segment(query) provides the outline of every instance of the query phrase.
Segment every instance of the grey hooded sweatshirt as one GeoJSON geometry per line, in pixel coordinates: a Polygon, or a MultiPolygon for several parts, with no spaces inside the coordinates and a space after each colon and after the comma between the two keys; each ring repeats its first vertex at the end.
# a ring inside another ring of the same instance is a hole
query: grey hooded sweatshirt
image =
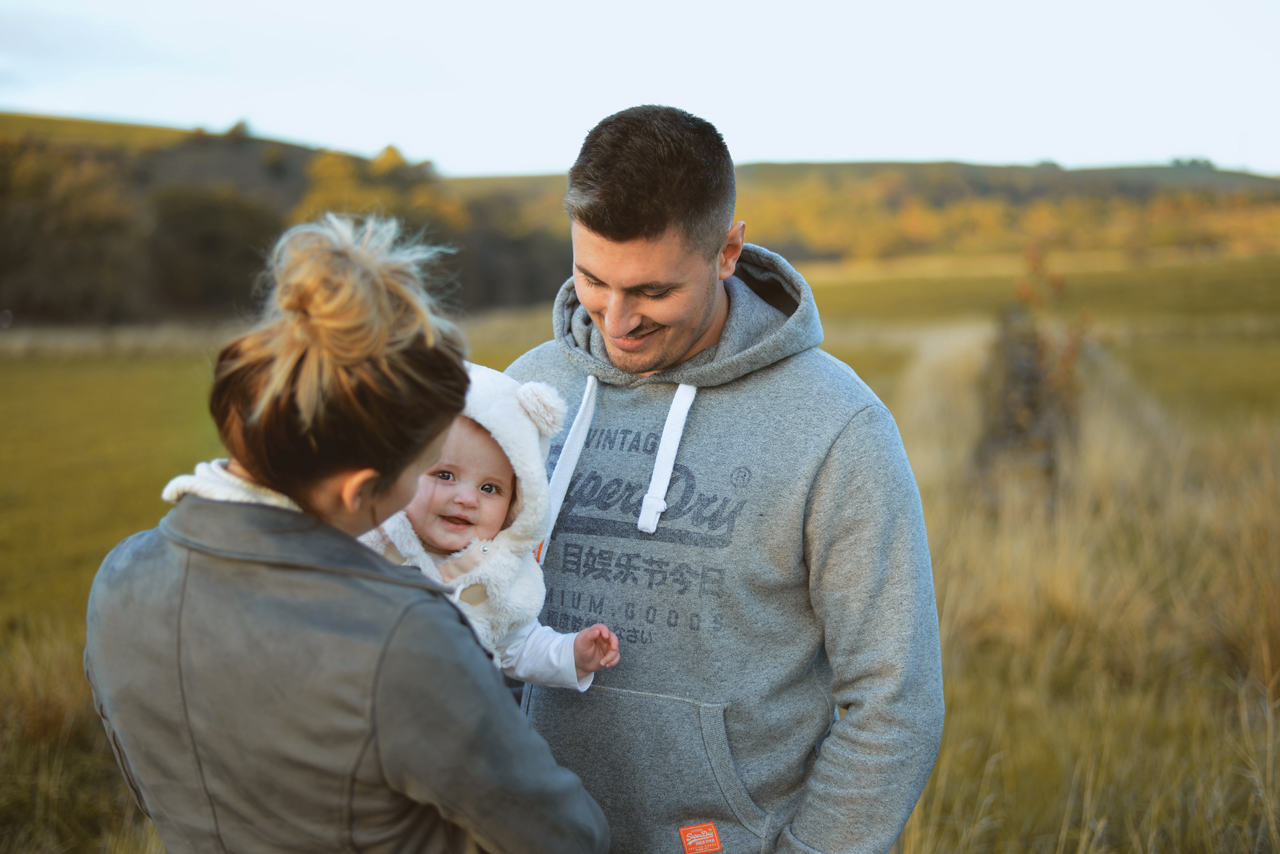
{"type": "Polygon", "coordinates": [[[598,674],[592,691],[582,694],[531,687],[525,707],[559,763],[577,773],[607,815],[615,854],[701,854],[705,852],[886,852],[893,844],[923,789],[939,748],[943,719],[939,634],[927,539],[917,488],[893,419],[871,390],[846,366],[818,349],[823,335],[810,289],[784,259],[748,244],[727,287],[730,312],[719,344],[664,372],[641,378],[615,368],[569,281],[553,307],[555,339],[525,355],[507,370],[518,379],[550,382],[571,404],[584,401],[573,426],[552,441],[552,508],[558,481],[569,483],[545,553],[545,623],[569,632],[603,620],[621,639],[622,663],[598,674]]]}

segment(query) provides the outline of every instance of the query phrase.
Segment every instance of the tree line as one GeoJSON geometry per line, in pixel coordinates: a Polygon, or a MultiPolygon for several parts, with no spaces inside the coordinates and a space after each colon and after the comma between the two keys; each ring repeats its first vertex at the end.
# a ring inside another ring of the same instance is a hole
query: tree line
{"type": "Polygon", "coordinates": [[[1051,167],[975,167],[962,164],[850,164],[846,166],[740,167],[738,217],[747,221],[749,236],[796,259],[854,260],[937,253],[974,254],[1021,252],[1029,246],[1077,250],[1121,250],[1137,262],[1154,249],[1175,249],[1190,253],[1280,254],[1280,180],[1217,171],[1204,160],[1165,167],[1069,171],[1051,167]]]}
{"type": "Polygon", "coordinates": [[[392,147],[373,160],[251,139],[240,125],[223,135],[194,134],[178,145],[139,153],[92,145],[67,146],[44,140],[0,137],[0,310],[10,311],[14,322],[132,322],[173,317],[216,317],[244,313],[254,306],[256,282],[270,247],[285,228],[329,210],[400,217],[408,229],[454,250],[441,269],[441,297],[456,311],[549,300],[567,276],[572,258],[567,235],[521,229],[511,217],[512,203],[499,192],[465,200],[447,189],[429,164],[410,164],[392,147]]]}
{"type": "MultiPolygon", "coordinates": [[[[454,180],[438,176],[430,163],[410,163],[392,146],[370,159],[254,138],[241,123],[223,134],[187,133],[171,144],[131,148],[0,132],[0,311],[9,311],[14,321],[123,322],[179,316],[226,316],[251,309],[266,251],[285,228],[329,210],[399,216],[410,229],[455,249],[445,267],[445,298],[454,309],[469,310],[550,300],[571,270],[567,217],[562,210],[563,175],[454,180]]],[[[963,164],[758,164],[738,167],[738,218],[748,221],[748,238],[797,261],[867,259],[931,253],[970,254],[1020,252],[1028,247],[1121,250],[1137,261],[1152,249],[1175,248],[1188,253],[1280,254],[1280,180],[1216,170],[1208,161],[1190,160],[1164,167],[1064,170],[1048,163],[1033,167],[988,167],[963,164]]]]}

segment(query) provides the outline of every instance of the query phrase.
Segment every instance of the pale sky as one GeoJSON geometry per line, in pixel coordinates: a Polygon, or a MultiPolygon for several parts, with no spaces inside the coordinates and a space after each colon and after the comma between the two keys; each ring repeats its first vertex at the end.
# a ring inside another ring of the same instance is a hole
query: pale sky
{"type": "Polygon", "coordinates": [[[678,105],[717,124],[738,163],[890,160],[1028,164],[1050,159],[1066,167],[1167,163],[1173,158],[1208,157],[1220,167],[1280,176],[1280,0],[1080,0],[1042,4],[1020,0],[739,3],[668,0],[645,2],[454,2],[222,0],[198,5],[174,0],[0,0],[0,110],[221,130],[245,119],[254,134],[367,155],[393,143],[412,161],[431,159],[446,176],[566,172],[586,132],[603,116],[640,102],[678,105]]]}

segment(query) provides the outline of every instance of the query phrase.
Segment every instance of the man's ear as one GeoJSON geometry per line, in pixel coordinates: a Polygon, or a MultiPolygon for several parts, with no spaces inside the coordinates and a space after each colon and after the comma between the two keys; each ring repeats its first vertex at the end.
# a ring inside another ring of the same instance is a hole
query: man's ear
{"type": "Polygon", "coordinates": [[[745,221],[738,221],[729,229],[724,247],[719,254],[718,279],[723,280],[735,275],[736,265],[745,243],[745,221]]]}

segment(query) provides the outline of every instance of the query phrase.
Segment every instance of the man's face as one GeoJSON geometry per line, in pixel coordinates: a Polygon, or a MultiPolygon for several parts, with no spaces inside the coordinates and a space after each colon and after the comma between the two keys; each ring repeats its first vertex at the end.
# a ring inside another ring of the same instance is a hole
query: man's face
{"type": "Polygon", "coordinates": [[[670,229],[661,239],[613,242],[574,222],[571,227],[574,262],[573,273],[576,295],[603,336],[610,360],[622,371],[643,376],[664,370],[717,343],[727,317],[728,303],[722,280],[732,274],[742,247],[743,223],[738,223],[730,230],[728,245],[712,260],[702,251],[688,248],[678,230],[670,229]]]}

